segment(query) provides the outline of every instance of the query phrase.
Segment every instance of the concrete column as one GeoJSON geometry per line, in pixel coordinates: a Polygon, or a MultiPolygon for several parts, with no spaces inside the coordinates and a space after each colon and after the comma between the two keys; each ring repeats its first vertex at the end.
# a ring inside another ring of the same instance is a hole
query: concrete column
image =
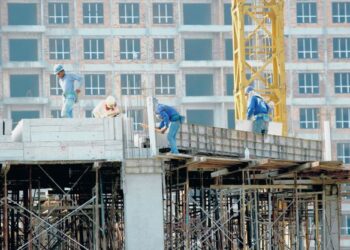
{"type": "Polygon", "coordinates": [[[125,245],[127,250],[137,250],[141,249],[146,250],[163,250],[164,248],[163,210],[162,195],[162,178],[161,163],[158,161],[147,159],[143,159],[141,160],[129,160],[125,161],[124,168],[123,185],[124,183],[124,200],[125,208],[124,212],[125,216],[125,245]]]}
{"type": "Polygon", "coordinates": [[[331,161],[332,159],[332,150],[331,139],[331,135],[330,122],[328,121],[324,121],[324,154],[323,156],[325,161],[331,161]]]}
{"type": "Polygon", "coordinates": [[[340,207],[340,201],[338,195],[338,189],[336,185],[326,186],[326,191],[324,197],[325,221],[323,225],[325,229],[324,239],[322,240],[324,245],[323,249],[340,249],[340,242],[339,217],[341,212],[340,207]]]}

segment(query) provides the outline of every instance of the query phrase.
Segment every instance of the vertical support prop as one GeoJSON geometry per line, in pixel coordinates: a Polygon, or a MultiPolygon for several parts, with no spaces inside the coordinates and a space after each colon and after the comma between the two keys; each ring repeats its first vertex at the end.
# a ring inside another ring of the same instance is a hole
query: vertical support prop
{"type": "Polygon", "coordinates": [[[2,167],[1,171],[4,176],[4,196],[3,223],[3,237],[4,235],[3,242],[3,248],[4,250],[8,250],[9,249],[8,244],[9,240],[8,235],[8,229],[9,231],[8,224],[8,198],[7,179],[7,174],[10,168],[10,165],[6,163],[2,165],[2,167]]]}
{"type": "Polygon", "coordinates": [[[147,96],[147,110],[148,124],[149,130],[148,128],[149,133],[150,143],[151,156],[155,156],[157,155],[156,140],[155,127],[154,114],[153,109],[154,111],[153,103],[153,99],[150,95],[148,98],[147,96]]]}
{"type": "Polygon", "coordinates": [[[95,236],[94,234],[95,240],[95,249],[98,250],[100,249],[100,239],[99,235],[100,227],[100,223],[99,204],[99,173],[100,163],[96,162],[95,161],[93,168],[94,166],[95,172],[95,213],[95,236]]]}

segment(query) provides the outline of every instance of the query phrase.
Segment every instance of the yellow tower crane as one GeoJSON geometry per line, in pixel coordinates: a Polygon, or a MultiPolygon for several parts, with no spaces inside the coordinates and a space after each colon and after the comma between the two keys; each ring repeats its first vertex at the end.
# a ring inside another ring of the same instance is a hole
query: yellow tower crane
{"type": "Polygon", "coordinates": [[[244,94],[244,89],[250,85],[254,85],[255,89],[268,101],[274,102],[274,112],[273,121],[282,123],[283,127],[283,135],[287,134],[286,86],[285,77],[284,33],[284,0],[232,0],[232,20],[233,34],[234,82],[235,120],[246,120],[247,101],[244,94]]]}

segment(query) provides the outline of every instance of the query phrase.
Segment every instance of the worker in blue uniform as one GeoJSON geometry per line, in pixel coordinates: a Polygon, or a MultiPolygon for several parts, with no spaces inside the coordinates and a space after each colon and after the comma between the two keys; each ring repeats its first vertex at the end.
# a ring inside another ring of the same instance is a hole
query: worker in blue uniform
{"type": "Polygon", "coordinates": [[[270,107],[266,101],[260,95],[260,94],[255,91],[253,86],[248,86],[245,90],[245,95],[246,95],[248,99],[247,114],[246,113],[248,121],[249,120],[254,117],[253,126],[253,131],[254,133],[263,134],[267,134],[268,130],[268,122],[270,121],[270,117],[269,115],[272,111],[270,107]]]}
{"type": "Polygon", "coordinates": [[[82,77],[76,74],[72,73],[66,73],[63,66],[60,64],[58,64],[54,66],[54,70],[55,76],[56,74],[59,79],[59,84],[63,92],[62,94],[63,96],[63,101],[61,113],[61,117],[66,118],[73,118],[73,107],[75,102],[76,104],[78,95],[80,93],[80,89],[82,80],[82,77]],[[77,84],[77,86],[74,85],[75,81],[77,84]]]}
{"type": "Polygon", "coordinates": [[[179,152],[176,143],[176,135],[180,127],[180,125],[184,120],[184,116],[181,116],[175,108],[162,104],[158,103],[158,100],[155,98],[153,98],[153,104],[155,113],[158,119],[162,120],[161,121],[158,128],[157,129],[159,132],[163,134],[169,129],[169,131],[167,137],[170,147],[170,153],[175,154],[179,154],[179,152]]]}

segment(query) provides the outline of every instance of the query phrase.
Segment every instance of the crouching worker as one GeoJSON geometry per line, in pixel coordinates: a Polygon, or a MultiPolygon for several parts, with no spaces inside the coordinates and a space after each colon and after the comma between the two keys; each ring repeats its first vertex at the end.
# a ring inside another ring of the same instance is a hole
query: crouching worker
{"type": "Polygon", "coordinates": [[[248,86],[245,90],[245,94],[248,99],[247,112],[247,119],[249,120],[253,117],[254,117],[253,126],[253,131],[254,133],[263,134],[267,134],[268,130],[268,124],[270,120],[269,114],[271,110],[269,106],[260,94],[254,91],[254,89],[252,86],[248,86]]]}
{"type": "Polygon", "coordinates": [[[170,146],[170,153],[175,154],[179,154],[179,152],[176,143],[176,135],[180,127],[180,124],[184,122],[185,117],[180,115],[174,108],[163,104],[158,103],[158,100],[155,98],[153,98],[153,102],[155,114],[156,114],[157,118],[161,120],[159,127],[155,129],[160,133],[164,134],[169,127],[169,130],[167,137],[168,142],[170,146]]]}
{"type": "Polygon", "coordinates": [[[93,113],[93,117],[97,118],[114,117],[118,116],[120,113],[120,112],[117,106],[115,98],[113,96],[108,96],[105,100],[101,101],[93,110],[92,113],[93,113]]]}

